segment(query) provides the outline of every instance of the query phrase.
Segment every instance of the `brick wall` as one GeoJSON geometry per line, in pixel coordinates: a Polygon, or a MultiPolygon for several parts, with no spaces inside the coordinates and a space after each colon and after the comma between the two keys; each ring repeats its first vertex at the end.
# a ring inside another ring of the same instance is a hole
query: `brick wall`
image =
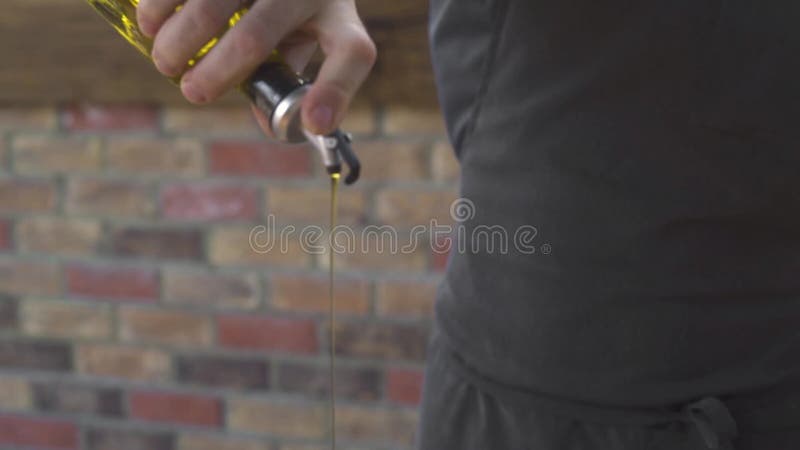
{"type": "MultiPolygon", "coordinates": [[[[251,230],[275,220],[274,228],[327,226],[327,184],[315,155],[308,147],[292,148],[263,140],[244,106],[202,109],[140,105],[79,105],[60,108],[0,106],[0,448],[116,450],[308,450],[325,448],[328,340],[326,255],[308,251],[295,236],[281,250],[255,251],[250,243],[251,230]]],[[[379,251],[376,245],[336,253],[337,279],[338,429],[342,449],[411,449],[434,292],[445,260],[424,237],[416,247],[404,252],[379,251]]],[[[447,223],[458,174],[437,111],[356,107],[347,120],[364,165],[363,181],[342,190],[340,221],[357,235],[370,225],[393,225],[401,238],[415,225],[425,225],[433,218],[447,223]]]]}

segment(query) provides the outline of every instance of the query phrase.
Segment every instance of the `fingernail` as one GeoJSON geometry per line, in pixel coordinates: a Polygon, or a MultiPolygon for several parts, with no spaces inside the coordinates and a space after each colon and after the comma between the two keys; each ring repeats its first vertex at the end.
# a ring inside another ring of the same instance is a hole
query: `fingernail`
{"type": "Polygon", "coordinates": [[[205,103],[207,100],[206,96],[201,92],[189,81],[184,79],[182,83],[182,90],[184,95],[190,102],[195,103],[205,103]]]}
{"type": "Polygon", "coordinates": [[[332,108],[326,105],[321,105],[316,107],[312,110],[310,118],[314,127],[321,130],[328,130],[332,126],[333,118],[333,112],[332,108]]]}
{"type": "Polygon", "coordinates": [[[151,53],[151,58],[155,66],[159,72],[166,76],[174,76],[178,74],[174,74],[172,68],[167,66],[162,59],[160,54],[155,48],[151,53]]]}
{"type": "Polygon", "coordinates": [[[149,37],[153,37],[156,32],[154,25],[148,19],[138,18],[138,24],[140,29],[145,36],[149,37]]]}

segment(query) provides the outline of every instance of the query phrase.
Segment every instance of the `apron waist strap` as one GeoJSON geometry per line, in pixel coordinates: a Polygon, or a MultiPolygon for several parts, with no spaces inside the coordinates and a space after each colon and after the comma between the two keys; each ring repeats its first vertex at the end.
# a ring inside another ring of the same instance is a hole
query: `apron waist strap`
{"type": "Polygon", "coordinates": [[[568,418],[614,426],[618,425],[647,427],[681,423],[693,428],[698,434],[708,450],[721,450],[738,435],[738,424],[726,403],[716,397],[705,397],[680,407],[650,408],[635,408],[611,407],[579,402],[505,384],[488,378],[471,367],[444,342],[442,346],[436,350],[436,359],[453,370],[469,384],[509,405],[518,405],[522,410],[532,407],[568,418]]]}
{"type": "Polygon", "coordinates": [[[718,397],[706,397],[685,406],[682,411],[687,422],[693,425],[702,438],[706,446],[710,450],[715,450],[720,449],[721,443],[734,439],[738,434],[737,426],[736,422],[727,406],[718,397]]]}

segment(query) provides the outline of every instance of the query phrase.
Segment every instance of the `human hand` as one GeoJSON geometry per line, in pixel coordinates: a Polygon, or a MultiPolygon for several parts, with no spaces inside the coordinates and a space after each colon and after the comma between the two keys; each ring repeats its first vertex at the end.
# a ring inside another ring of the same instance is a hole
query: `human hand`
{"type": "MultiPolygon", "coordinates": [[[[296,71],[301,72],[317,48],[321,48],[325,58],[315,81],[305,98],[302,107],[302,119],[305,127],[316,134],[327,134],[337,128],[357,90],[365,80],[376,59],[376,49],[357,14],[354,0],[255,0],[241,20],[227,32],[212,50],[198,63],[187,71],[187,64],[205,44],[224,30],[230,17],[245,4],[234,0],[178,0],[140,0],[137,12],[139,24],[143,33],[154,38],[152,57],[159,71],[170,78],[182,75],[180,86],[183,94],[191,103],[201,104],[210,102],[244,81],[276,49],[296,71]]],[[[265,118],[255,110],[262,128],[271,134],[265,118]]]]}

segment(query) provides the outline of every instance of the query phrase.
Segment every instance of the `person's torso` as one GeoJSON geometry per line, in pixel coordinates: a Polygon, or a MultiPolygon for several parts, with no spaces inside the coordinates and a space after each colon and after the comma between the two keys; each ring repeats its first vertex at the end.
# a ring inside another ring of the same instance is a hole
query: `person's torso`
{"type": "Polygon", "coordinates": [[[468,362],[499,381],[584,401],[632,405],[653,405],[688,400],[697,395],[758,388],[798,374],[800,347],[800,151],[795,144],[800,132],[794,122],[800,115],[800,3],[735,0],[624,2],[489,0],[433,0],[431,6],[432,55],[447,128],[462,165],[461,195],[474,205],[474,216],[463,222],[463,235],[471,244],[453,249],[437,304],[437,318],[445,333],[468,362]],[[508,237],[506,253],[499,240],[489,249],[487,226],[508,237]],[[535,230],[534,237],[521,243],[519,230],[535,230]]]}

